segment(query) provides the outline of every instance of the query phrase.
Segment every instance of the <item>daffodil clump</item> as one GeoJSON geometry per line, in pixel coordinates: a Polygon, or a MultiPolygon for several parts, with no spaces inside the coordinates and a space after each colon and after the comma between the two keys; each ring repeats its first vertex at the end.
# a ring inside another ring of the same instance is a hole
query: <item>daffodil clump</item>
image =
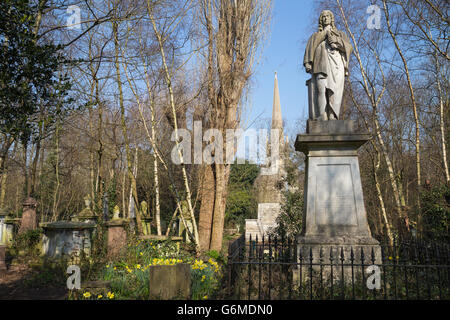
{"type": "Polygon", "coordinates": [[[192,299],[202,300],[210,297],[218,286],[221,274],[221,270],[217,262],[212,259],[205,261],[196,259],[186,252],[180,252],[178,245],[175,242],[167,241],[162,242],[141,240],[130,243],[127,247],[126,253],[120,259],[106,264],[103,270],[103,280],[111,282],[111,289],[115,294],[116,299],[148,299],[149,295],[149,281],[150,275],[149,268],[153,266],[171,266],[182,263],[186,263],[191,265],[192,295],[192,299]]]}
{"type": "Polygon", "coordinates": [[[115,295],[114,292],[109,291],[105,296],[102,294],[95,294],[88,291],[87,291],[83,293],[82,296],[84,300],[110,300],[114,299],[115,295]]]}
{"type": "Polygon", "coordinates": [[[192,279],[192,300],[206,300],[217,288],[219,284],[220,274],[220,268],[217,262],[211,259],[207,261],[199,260],[195,260],[192,264],[192,271],[191,275],[192,279]]]}
{"type": "Polygon", "coordinates": [[[102,277],[104,281],[110,281],[111,287],[116,294],[117,299],[148,299],[149,293],[149,267],[157,265],[175,265],[181,263],[191,263],[192,259],[189,255],[180,253],[176,243],[169,241],[160,242],[154,241],[137,240],[128,244],[126,252],[121,258],[105,265],[102,277]]]}

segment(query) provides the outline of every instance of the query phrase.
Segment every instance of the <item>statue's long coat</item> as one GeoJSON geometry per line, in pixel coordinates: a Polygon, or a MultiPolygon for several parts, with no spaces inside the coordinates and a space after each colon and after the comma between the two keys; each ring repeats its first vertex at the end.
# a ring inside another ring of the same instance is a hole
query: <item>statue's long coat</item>
{"type": "MultiPolygon", "coordinates": [[[[339,117],[344,85],[344,79],[348,69],[348,64],[352,48],[349,40],[345,33],[334,28],[330,31],[338,38],[337,50],[333,50],[326,41],[326,32],[317,32],[312,35],[309,40],[305,51],[304,60],[304,65],[308,64],[312,64],[312,76],[309,95],[314,95],[315,88],[319,79],[325,79],[328,99],[328,105],[333,111],[337,118],[339,117]],[[336,58],[336,51],[339,53],[336,58]],[[332,71],[339,71],[337,73],[332,71]]],[[[316,95],[310,98],[310,118],[315,119],[325,112],[325,110],[319,110],[316,104],[316,95]]]]}
{"type": "MultiPolygon", "coordinates": [[[[325,32],[315,32],[310,38],[307,44],[305,52],[303,64],[305,66],[308,62],[312,64],[313,68],[312,70],[312,74],[322,73],[326,74],[326,60],[327,58],[322,50],[316,50],[320,43],[326,39],[325,32]]],[[[348,69],[348,64],[352,50],[351,44],[346,34],[339,30],[335,29],[332,31],[339,35],[340,40],[339,47],[342,48],[345,53],[344,56],[345,68],[348,69]]]]}

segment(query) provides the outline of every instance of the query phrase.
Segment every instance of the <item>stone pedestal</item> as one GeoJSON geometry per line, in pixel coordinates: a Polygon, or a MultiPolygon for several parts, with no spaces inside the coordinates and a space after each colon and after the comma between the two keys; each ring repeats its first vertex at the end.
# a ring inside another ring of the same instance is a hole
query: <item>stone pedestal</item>
{"type": "Polygon", "coordinates": [[[82,251],[86,256],[90,255],[92,248],[92,240],[96,227],[96,223],[68,221],[59,221],[51,223],[43,223],[40,225],[43,229],[42,248],[42,254],[52,258],[59,258],[64,256],[73,258],[75,260],[79,258],[82,251]]]}
{"type": "Polygon", "coordinates": [[[37,229],[37,224],[36,211],[37,201],[30,197],[24,201],[23,206],[23,210],[20,228],[19,229],[19,234],[23,233],[30,230],[34,230],[37,229]]]}
{"type": "Polygon", "coordinates": [[[144,236],[145,235],[151,235],[151,225],[152,219],[150,218],[141,218],[142,228],[144,236]]]}
{"type": "Polygon", "coordinates": [[[126,247],[127,240],[127,236],[126,227],[129,223],[127,219],[114,219],[106,223],[108,229],[107,248],[108,256],[111,257],[117,256],[121,251],[122,249],[126,247]]]}
{"type": "Polygon", "coordinates": [[[262,240],[263,236],[267,236],[270,230],[276,227],[276,220],[279,215],[281,211],[281,205],[278,201],[278,203],[258,203],[258,219],[246,219],[245,232],[245,236],[247,243],[250,239],[254,242],[258,238],[258,241],[262,240]]]}
{"type": "Polygon", "coordinates": [[[361,250],[362,248],[366,265],[370,265],[372,260],[377,263],[381,263],[381,251],[378,241],[372,238],[369,228],[364,204],[357,150],[371,138],[369,134],[356,132],[354,128],[354,122],[350,120],[316,121],[308,120],[307,127],[307,134],[298,135],[295,145],[296,150],[303,152],[306,156],[306,169],[304,195],[303,230],[298,239],[298,256],[302,255],[309,264],[311,254],[315,263],[330,263],[330,259],[335,264],[351,264],[350,257],[353,248],[353,263],[361,263],[361,250]],[[375,257],[370,257],[373,251],[375,257]]]}

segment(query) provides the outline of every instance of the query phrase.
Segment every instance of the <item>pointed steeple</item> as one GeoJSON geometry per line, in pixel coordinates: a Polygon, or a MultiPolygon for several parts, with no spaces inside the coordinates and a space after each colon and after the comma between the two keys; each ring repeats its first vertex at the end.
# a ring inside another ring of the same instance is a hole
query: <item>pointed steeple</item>
{"type": "Polygon", "coordinates": [[[277,74],[275,71],[274,90],[273,103],[272,124],[272,129],[283,129],[283,124],[281,111],[281,107],[279,91],[278,86],[277,74]]]}

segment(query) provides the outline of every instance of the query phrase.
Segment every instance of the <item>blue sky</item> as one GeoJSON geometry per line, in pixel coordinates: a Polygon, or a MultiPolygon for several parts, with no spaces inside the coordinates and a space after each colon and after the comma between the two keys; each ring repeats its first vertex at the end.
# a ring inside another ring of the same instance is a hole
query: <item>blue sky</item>
{"type": "Polygon", "coordinates": [[[307,105],[307,93],[305,82],[310,77],[304,70],[302,63],[306,42],[311,32],[310,26],[313,0],[274,0],[274,8],[271,27],[271,32],[266,42],[260,63],[257,67],[252,83],[249,108],[245,115],[244,126],[254,126],[255,119],[270,119],[272,112],[274,76],[275,70],[278,75],[278,79],[282,112],[286,127],[294,127],[298,119],[304,119],[308,116],[307,105]]]}

